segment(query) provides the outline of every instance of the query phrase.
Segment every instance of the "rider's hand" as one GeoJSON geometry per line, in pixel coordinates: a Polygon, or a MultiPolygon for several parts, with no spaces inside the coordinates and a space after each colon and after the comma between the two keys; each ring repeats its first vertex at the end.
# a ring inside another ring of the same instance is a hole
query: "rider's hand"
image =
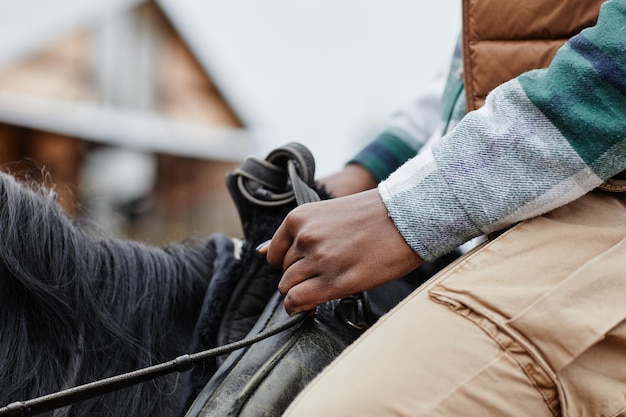
{"type": "Polygon", "coordinates": [[[376,287],[405,275],[420,265],[423,261],[407,244],[390,219],[378,191],[375,189],[346,197],[302,205],[292,211],[277,230],[270,244],[259,251],[267,255],[268,263],[273,267],[283,270],[284,274],[279,284],[279,290],[285,297],[285,308],[289,314],[309,310],[326,301],[339,298],[376,287]]]}
{"type": "Polygon", "coordinates": [[[323,186],[335,197],[342,197],[371,189],[376,187],[378,182],[367,169],[357,164],[348,164],[340,171],[322,178],[317,181],[319,185],[323,186]]]}

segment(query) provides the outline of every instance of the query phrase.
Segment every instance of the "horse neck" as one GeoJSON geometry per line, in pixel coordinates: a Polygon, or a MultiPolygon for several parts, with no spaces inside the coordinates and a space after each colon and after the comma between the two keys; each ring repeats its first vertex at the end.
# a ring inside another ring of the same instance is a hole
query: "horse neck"
{"type": "MultiPolygon", "coordinates": [[[[167,360],[185,351],[190,340],[192,325],[196,318],[211,272],[207,245],[188,243],[159,248],[119,239],[98,238],[76,226],[62,212],[51,193],[37,191],[18,183],[7,174],[0,174],[0,349],[0,406],[12,401],[22,400],[150,365],[158,361],[167,360]]],[[[158,409],[168,411],[174,398],[166,396],[162,392],[173,392],[175,381],[171,378],[165,378],[154,384],[146,384],[93,400],[64,411],[70,415],[159,415],[158,409]]]]}

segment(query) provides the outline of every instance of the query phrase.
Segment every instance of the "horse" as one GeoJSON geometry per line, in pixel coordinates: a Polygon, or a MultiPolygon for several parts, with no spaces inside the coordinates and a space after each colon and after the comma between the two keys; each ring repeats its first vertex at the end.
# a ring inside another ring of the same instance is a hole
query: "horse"
{"type": "MultiPolygon", "coordinates": [[[[32,398],[163,362],[186,352],[194,342],[194,333],[214,271],[213,261],[219,251],[229,251],[228,239],[191,239],[158,247],[109,236],[95,226],[70,217],[62,210],[52,187],[19,181],[8,173],[0,172],[0,405],[32,398]]],[[[52,412],[48,416],[171,416],[179,414],[190,389],[179,375],[169,375],[150,382],[112,393],[52,412]]]]}

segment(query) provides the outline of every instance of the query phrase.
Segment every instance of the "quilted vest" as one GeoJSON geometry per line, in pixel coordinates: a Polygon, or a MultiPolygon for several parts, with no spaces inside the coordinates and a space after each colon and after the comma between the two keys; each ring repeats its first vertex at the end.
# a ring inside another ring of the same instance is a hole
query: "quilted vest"
{"type": "Polygon", "coordinates": [[[481,107],[487,94],[497,86],[529,70],[547,67],[560,47],[571,37],[596,23],[600,6],[606,0],[463,0],[463,58],[466,99],[468,111],[481,107]]]}

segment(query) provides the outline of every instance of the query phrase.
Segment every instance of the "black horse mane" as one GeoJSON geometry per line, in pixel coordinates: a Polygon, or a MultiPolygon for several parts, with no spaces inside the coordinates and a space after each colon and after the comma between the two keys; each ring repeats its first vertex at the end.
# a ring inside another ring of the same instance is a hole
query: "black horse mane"
{"type": "MultiPolygon", "coordinates": [[[[207,241],[191,241],[159,247],[108,237],[92,228],[80,225],[63,212],[50,188],[18,182],[12,175],[0,172],[0,407],[14,401],[24,400],[162,362],[187,352],[202,303],[212,272],[212,260],[215,249],[207,241]]],[[[177,375],[171,375],[49,413],[55,416],[170,416],[176,414],[181,384],[177,375]]]]}

